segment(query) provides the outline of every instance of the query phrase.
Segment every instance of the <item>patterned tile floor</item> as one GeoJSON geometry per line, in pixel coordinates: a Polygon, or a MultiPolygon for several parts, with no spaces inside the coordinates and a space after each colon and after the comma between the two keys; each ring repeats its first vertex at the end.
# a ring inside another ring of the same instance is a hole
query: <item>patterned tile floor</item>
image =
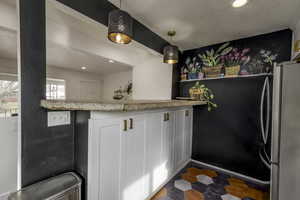
{"type": "Polygon", "coordinates": [[[232,176],[202,167],[194,163],[190,163],[182,170],[154,196],[151,200],[269,200],[268,193],[269,188],[267,187],[260,186],[232,176]]]}

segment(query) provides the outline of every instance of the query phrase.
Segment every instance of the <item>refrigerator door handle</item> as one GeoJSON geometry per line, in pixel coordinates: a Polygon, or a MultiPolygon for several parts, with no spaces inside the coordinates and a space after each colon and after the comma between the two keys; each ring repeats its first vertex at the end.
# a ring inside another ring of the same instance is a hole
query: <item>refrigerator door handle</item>
{"type": "Polygon", "coordinates": [[[265,143],[266,145],[269,137],[270,118],[270,106],[271,102],[269,101],[271,101],[270,96],[270,82],[268,76],[266,79],[266,83],[267,99],[267,114],[266,118],[265,133],[265,143]]]}
{"type": "Polygon", "coordinates": [[[264,105],[265,95],[267,84],[267,78],[266,78],[264,83],[261,96],[260,109],[260,120],[261,132],[264,144],[268,143],[267,142],[267,140],[265,136],[264,118],[264,105]]]}
{"type": "Polygon", "coordinates": [[[264,156],[262,154],[262,149],[264,148],[264,147],[259,150],[259,154],[260,158],[267,168],[268,167],[270,170],[271,168],[271,166],[269,162],[265,160],[264,156]]]}

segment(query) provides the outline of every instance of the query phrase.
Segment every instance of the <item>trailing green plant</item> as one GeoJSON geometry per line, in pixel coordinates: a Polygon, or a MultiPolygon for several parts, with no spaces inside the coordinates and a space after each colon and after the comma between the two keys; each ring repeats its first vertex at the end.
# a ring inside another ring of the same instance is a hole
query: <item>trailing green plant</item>
{"type": "Polygon", "coordinates": [[[195,82],[197,83],[191,88],[194,89],[200,89],[202,92],[202,100],[206,101],[208,106],[208,111],[212,111],[213,108],[217,108],[218,106],[217,104],[212,101],[215,98],[213,93],[211,89],[207,88],[204,84],[200,84],[199,82],[195,82]]]}
{"type": "Polygon", "coordinates": [[[202,61],[204,66],[209,67],[213,67],[217,66],[221,64],[221,57],[226,55],[231,52],[233,48],[228,46],[231,43],[226,43],[224,44],[217,49],[219,50],[215,51],[214,49],[208,50],[203,54],[198,54],[199,57],[202,61]]]}

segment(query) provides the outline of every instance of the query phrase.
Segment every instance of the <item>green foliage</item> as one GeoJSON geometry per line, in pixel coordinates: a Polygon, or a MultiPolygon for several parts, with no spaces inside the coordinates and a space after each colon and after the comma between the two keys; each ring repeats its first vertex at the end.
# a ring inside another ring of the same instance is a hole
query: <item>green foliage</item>
{"type": "Polygon", "coordinates": [[[202,55],[200,54],[198,55],[199,57],[202,61],[204,65],[204,66],[209,67],[213,67],[218,66],[221,62],[221,56],[223,56],[227,54],[232,51],[233,48],[228,46],[231,43],[226,43],[224,44],[217,49],[219,50],[215,51],[214,49],[208,50],[203,54],[202,55]]]}
{"type": "Polygon", "coordinates": [[[196,82],[195,87],[194,85],[192,89],[199,89],[203,90],[203,95],[202,93],[203,100],[207,102],[208,107],[208,111],[212,111],[213,109],[218,107],[218,105],[212,101],[215,97],[211,90],[204,85],[205,84],[201,84],[198,82],[196,82]]]}

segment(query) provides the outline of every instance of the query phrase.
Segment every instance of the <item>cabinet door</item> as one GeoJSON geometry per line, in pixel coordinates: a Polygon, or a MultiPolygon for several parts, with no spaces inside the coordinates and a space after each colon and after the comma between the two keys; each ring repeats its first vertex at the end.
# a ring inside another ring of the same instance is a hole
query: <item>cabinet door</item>
{"type": "Polygon", "coordinates": [[[171,175],[172,175],[174,168],[174,127],[173,129],[174,121],[174,112],[167,112],[168,116],[169,114],[169,119],[165,120],[165,117],[163,120],[163,124],[162,137],[163,141],[162,148],[162,162],[164,166],[164,170],[163,173],[165,174],[166,178],[166,179],[171,175]]]}
{"type": "Polygon", "coordinates": [[[122,159],[121,158],[121,139],[122,133],[121,129],[122,121],[118,119],[111,119],[107,120],[90,120],[89,147],[89,163],[88,176],[89,180],[88,187],[88,200],[120,200],[120,168],[122,159]]]}
{"type": "Polygon", "coordinates": [[[185,111],[184,127],[185,141],[185,161],[187,161],[191,158],[192,144],[192,126],[193,114],[193,110],[191,109],[185,111]]]}
{"type": "Polygon", "coordinates": [[[162,152],[162,136],[163,112],[159,112],[157,113],[150,113],[146,114],[146,169],[145,173],[146,183],[145,187],[147,196],[151,194],[164,182],[165,176],[162,172],[164,169],[164,165],[162,162],[161,156],[162,152]]]}
{"type": "Polygon", "coordinates": [[[125,131],[122,136],[122,156],[121,191],[121,200],[141,200],[146,198],[145,189],[145,179],[144,175],[145,163],[145,121],[144,114],[140,116],[128,117],[128,131],[125,131]]]}
{"type": "Polygon", "coordinates": [[[175,112],[175,127],[174,146],[174,150],[175,168],[177,169],[184,163],[185,159],[185,117],[185,110],[178,110],[176,111],[175,112]]]}

